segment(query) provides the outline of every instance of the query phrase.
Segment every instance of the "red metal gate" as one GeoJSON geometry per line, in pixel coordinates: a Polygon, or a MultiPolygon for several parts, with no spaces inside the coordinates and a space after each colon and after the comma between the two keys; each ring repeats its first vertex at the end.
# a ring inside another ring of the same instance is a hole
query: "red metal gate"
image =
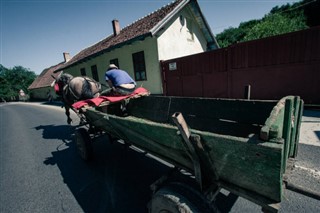
{"type": "Polygon", "coordinates": [[[164,95],[182,96],[226,98],[243,98],[245,85],[251,85],[251,99],[278,99],[287,95],[299,95],[308,103],[320,104],[320,27],[316,27],[310,29],[252,41],[236,44],[226,48],[216,50],[161,62],[163,77],[164,95]]]}

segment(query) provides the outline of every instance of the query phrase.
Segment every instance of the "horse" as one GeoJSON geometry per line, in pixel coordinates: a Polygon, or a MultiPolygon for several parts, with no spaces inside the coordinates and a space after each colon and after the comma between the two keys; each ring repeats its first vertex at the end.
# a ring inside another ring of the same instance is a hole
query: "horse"
{"type": "Polygon", "coordinates": [[[58,77],[51,76],[55,79],[51,86],[55,86],[54,87],[56,94],[61,97],[63,102],[65,106],[65,113],[67,117],[67,124],[71,124],[72,120],[70,117],[70,108],[75,111],[72,106],[75,102],[88,99],[94,98],[100,96],[101,87],[100,83],[88,77],[84,76],[73,77],[72,75],[65,73],[61,72],[58,77]]]}

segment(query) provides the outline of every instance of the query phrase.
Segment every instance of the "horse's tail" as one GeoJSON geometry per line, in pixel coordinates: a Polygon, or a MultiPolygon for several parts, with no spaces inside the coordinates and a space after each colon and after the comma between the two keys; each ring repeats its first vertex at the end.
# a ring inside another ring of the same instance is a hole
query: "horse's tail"
{"type": "Polygon", "coordinates": [[[82,86],[82,95],[81,99],[90,99],[94,97],[94,95],[92,91],[92,86],[90,82],[84,77],[84,82],[82,86]]]}

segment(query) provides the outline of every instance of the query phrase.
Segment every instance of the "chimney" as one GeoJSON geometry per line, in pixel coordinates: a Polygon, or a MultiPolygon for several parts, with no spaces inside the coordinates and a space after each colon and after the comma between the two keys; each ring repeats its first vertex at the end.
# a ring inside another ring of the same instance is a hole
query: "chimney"
{"type": "Polygon", "coordinates": [[[113,30],[114,36],[118,35],[120,32],[120,25],[118,20],[114,19],[113,21],[112,19],[113,30]]]}
{"type": "Polygon", "coordinates": [[[65,63],[69,61],[71,58],[70,54],[66,52],[63,53],[64,59],[64,61],[65,63]]]}

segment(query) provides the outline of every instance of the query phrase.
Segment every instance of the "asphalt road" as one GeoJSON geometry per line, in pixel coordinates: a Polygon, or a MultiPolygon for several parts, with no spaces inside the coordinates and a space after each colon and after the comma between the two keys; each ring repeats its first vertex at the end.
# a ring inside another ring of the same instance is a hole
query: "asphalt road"
{"type": "MultiPolygon", "coordinates": [[[[101,137],[94,145],[95,160],[91,163],[86,163],[77,155],[72,138],[75,126],[67,126],[63,109],[56,106],[16,103],[0,105],[1,133],[0,160],[1,164],[0,173],[0,213],[15,212],[19,213],[26,212],[128,212],[147,212],[146,204],[148,203],[151,194],[149,185],[163,174],[167,168],[154,160],[148,161],[145,155],[137,152],[128,150],[120,144],[102,143],[108,139],[101,137]]],[[[76,124],[77,118],[73,113],[73,118],[76,124]]]]}
{"type": "MultiPolygon", "coordinates": [[[[87,163],[80,159],[72,141],[72,135],[75,129],[75,125],[67,125],[64,110],[57,106],[33,103],[8,103],[0,105],[0,213],[13,212],[55,212],[69,212],[73,213],[84,212],[147,212],[147,204],[151,197],[150,185],[169,170],[169,168],[141,152],[131,150],[118,143],[109,143],[106,137],[99,137],[93,144],[95,157],[93,162],[87,163]]],[[[320,164],[319,160],[320,152],[320,127],[320,114],[309,113],[304,117],[302,131],[306,131],[301,138],[305,141],[299,147],[299,153],[292,177],[292,181],[303,185],[314,190],[320,190],[320,164]],[[313,125],[305,128],[306,124],[313,125]]],[[[285,189],[285,199],[282,203],[280,212],[320,212],[320,201],[285,189]]],[[[218,195],[218,206],[221,212],[258,212],[262,209],[253,203],[224,191],[218,195]]],[[[74,123],[77,124],[77,117],[73,114],[74,123]]]]}

